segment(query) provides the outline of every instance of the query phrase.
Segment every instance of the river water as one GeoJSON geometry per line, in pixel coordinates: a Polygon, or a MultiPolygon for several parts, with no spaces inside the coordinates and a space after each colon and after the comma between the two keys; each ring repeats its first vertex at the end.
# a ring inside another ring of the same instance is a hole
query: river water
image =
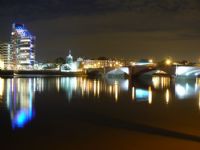
{"type": "Polygon", "coordinates": [[[151,79],[145,80],[130,81],[125,79],[91,79],[80,77],[57,77],[35,78],[0,78],[0,129],[1,147],[9,149],[13,148],[18,149],[39,149],[41,148],[50,149],[125,149],[154,147],[166,149],[173,147],[186,149],[185,145],[190,145],[191,148],[199,146],[200,138],[200,78],[172,78],[159,76],[155,76],[151,79]]]}

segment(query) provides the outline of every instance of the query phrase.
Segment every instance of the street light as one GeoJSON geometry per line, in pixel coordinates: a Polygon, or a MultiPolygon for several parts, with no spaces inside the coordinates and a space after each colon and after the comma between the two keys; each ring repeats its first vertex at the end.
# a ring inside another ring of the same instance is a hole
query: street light
{"type": "Polygon", "coordinates": [[[149,59],[149,63],[153,63],[153,59],[149,59]]]}
{"type": "Polygon", "coordinates": [[[168,58],[168,59],[165,60],[165,64],[167,65],[171,65],[172,64],[172,60],[168,58]]]}

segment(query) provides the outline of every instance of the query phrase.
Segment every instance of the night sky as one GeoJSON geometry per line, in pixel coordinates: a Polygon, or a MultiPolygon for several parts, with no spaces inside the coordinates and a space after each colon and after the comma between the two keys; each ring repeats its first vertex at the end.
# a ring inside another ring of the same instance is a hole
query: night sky
{"type": "Polygon", "coordinates": [[[100,56],[137,59],[142,58],[154,58],[158,60],[171,55],[173,59],[181,60],[185,59],[195,61],[199,60],[200,44],[200,0],[30,0],[0,0],[0,42],[5,42],[9,41],[12,23],[17,22],[24,23],[29,30],[37,37],[37,46],[36,59],[40,61],[49,60],[61,56],[66,56],[68,52],[68,48],[72,50],[72,55],[76,57],[81,57],[96,58],[100,56]]]}

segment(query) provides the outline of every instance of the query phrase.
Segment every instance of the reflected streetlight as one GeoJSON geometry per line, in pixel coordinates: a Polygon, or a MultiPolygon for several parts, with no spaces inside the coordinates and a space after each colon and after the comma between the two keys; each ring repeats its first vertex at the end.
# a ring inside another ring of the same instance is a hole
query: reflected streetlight
{"type": "Polygon", "coordinates": [[[136,99],[135,98],[135,87],[132,87],[132,100],[136,99]]]}
{"type": "Polygon", "coordinates": [[[114,84],[114,89],[115,97],[116,103],[118,100],[118,82],[116,80],[114,84]]]}
{"type": "Polygon", "coordinates": [[[149,86],[148,91],[149,92],[148,99],[149,104],[152,104],[152,90],[151,86],[149,86]]]}
{"type": "Polygon", "coordinates": [[[166,96],[165,94],[166,98],[166,104],[170,104],[169,103],[170,96],[169,89],[166,90],[166,96]]]}

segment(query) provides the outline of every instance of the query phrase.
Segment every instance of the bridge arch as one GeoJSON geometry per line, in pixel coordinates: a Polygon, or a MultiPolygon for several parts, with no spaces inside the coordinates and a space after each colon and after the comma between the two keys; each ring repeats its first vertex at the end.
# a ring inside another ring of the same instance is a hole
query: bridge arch
{"type": "Polygon", "coordinates": [[[121,68],[116,68],[107,72],[106,75],[108,77],[126,77],[130,75],[130,71],[128,67],[119,67],[121,68]]]}
{"type": "Polygon", "coordinates": [[[145,67],[147,68],[143,68],[139,70],[136,69],[132,74],[133,77],[138,77],[143,75],[147,75],[151,76],[155,74],[161,74],[165,75],[172,76],[176,73],[175,72],[174,68],[167,68],[163,67],[165,68],[153,67],[145,67]]]}
{"type": "Polygon", "coordinates": [[[191,76],[191,77],[200,75],[200,67],[198,66],[177,66],[176,73],[177,76],[187,76],[187,77],[191,76]]]}

